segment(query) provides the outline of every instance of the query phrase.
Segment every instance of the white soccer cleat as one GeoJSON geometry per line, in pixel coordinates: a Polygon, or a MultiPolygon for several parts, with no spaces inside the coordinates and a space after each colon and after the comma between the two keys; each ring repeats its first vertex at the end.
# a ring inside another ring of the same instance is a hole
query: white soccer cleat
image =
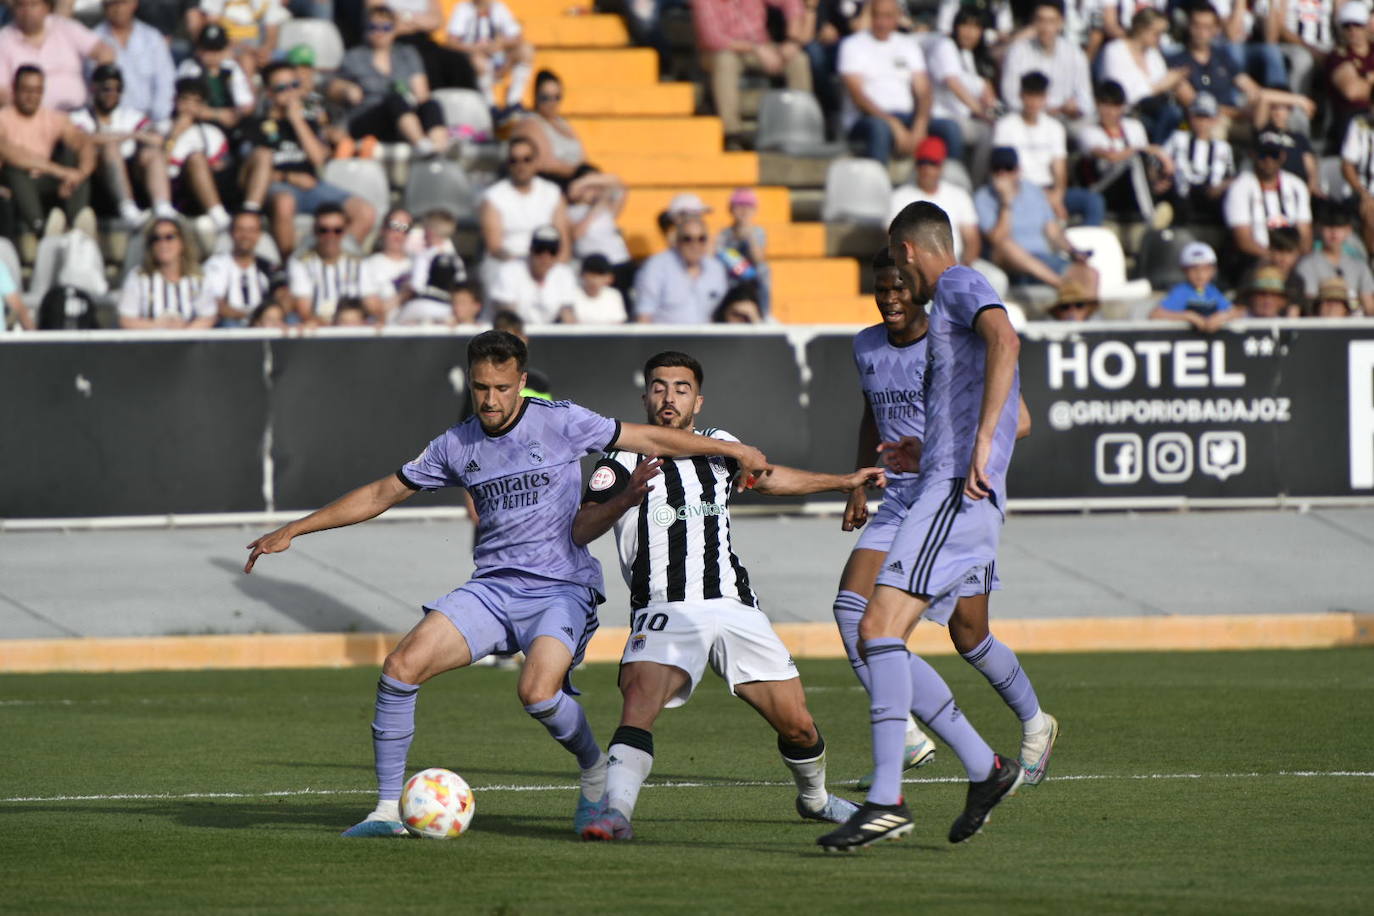
{"type": "Polygon", "coordinates": [[[1053,716],[1045,714],[1046,725],[1040,731],[1024,734],[1020,754],[1020,763],[1024,771],[1024,783],[1028,785],[1038,785],[1046,776],[1053,748],[1059,734],[1059,724],[1053,716]]]}
{"type": "MultiPolygon", "coordinates": [[[[911,743],[912,736],[908,735],[908,741],[904,753],[903,771],[923,767],[934,761],[936,753],[936,745],[929,737],[918,731],[915,735],[919,738],[915,743],[911,743]]],[[[872,787],[873,774],[871,770],[856,783],[856,789],[865,791],[872,787]]]]}

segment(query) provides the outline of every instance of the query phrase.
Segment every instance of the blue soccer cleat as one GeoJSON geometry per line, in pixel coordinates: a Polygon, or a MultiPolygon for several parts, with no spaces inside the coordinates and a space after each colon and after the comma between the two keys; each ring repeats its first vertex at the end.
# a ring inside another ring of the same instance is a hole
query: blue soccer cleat
{"type": "Polygon", "coordinates": [[[579,794],[579,798],[575,812],[573,826],[574,832],[579,835],[583,835],[584,830],[593,822],[605,815],[607,811],[605,797],[595,802],[588,800],[585,795],[579,794]]]}
{"type": "Polygon", "coordinates": [[[400,821],[373,819],[367,819],[342,832],[340,836],[348,838],[381,838],[404,837],[409,835],[407,830],[400,821]]]}
{"type": "Polygon", "coordinates": [[[612,841],[633,839],[634,834],[630,821],[618,809],[606,809],[601,816],[586,824],[580,832],[582,839],[590,841],[612,841]]]}
{"type": "Polygon", "coordinates": [[[848,800],[833,794],[828,794],[825,804],[818,810],[812,810],[807,807],[800,795],[796,800],[796,810],[804,820],[824,821],[839,824],[844,824],[859,810],[859,806],[848,800]]]}

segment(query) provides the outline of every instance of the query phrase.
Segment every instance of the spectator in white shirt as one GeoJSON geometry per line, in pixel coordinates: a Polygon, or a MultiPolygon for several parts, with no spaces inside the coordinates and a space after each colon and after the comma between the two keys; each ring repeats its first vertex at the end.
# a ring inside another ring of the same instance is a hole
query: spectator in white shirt
{"type": "Polygon", "coordinates": [[[1310,251],[1312,246],[1312,218],[1308,188],[1299,178],[1280,168],[1284,152],[1283,148],[1274,143],[1261,143],[1255,151],[1253,170],[1241,173],[1232,183],[1225,196],[1223,210],[1225,223],[1230,230],[1232,244],[1229,248],[1233,265],[1232,276],[1237,276],[1245,269],[1269,257],[1270,232],[1280,228],[1291,228],[1298,234],[1300,254],[1310,251]]]}
{"type": "Polygon", "coordinates": [[[577,280],[569,266],[559,260],[562,244],[562,234],[553,226],[543,226],[533,232],[528,258],[503,263],[490,297],[495,309],[513,311],[528,324],[543,324],[575,321],[574,305],[578,290],[577,280]]]}
{"type": "Polygon", "coordinates": [[[1093,189],[1101,193],[1107,206],[1113,213],[1131,220],[1151,220],[1155,214],[1154,194],[1168,192],[1174,165],[1162,147],[1149,143],[1144,126],[1135,118],[1125,117],[1124,89],[1114,81],[1099,83],[1095,94],[1099,123],[1079,133],[1079,148],[1092,157],[1093,189]]]}
{"type": "Polygon", "coordinates": [[[1047,112],[1054,116],[1070,122],[1093,117],[1092,83],[1086,54],[1062,35],[1065,21],[1063,0],[1035,0],[1031,21],[1031,33],[1010,43],[1003,64],[1001,82],[1001,97],[1009,107],[1016,108],[1019,104],[1020,79],[1027,73],[1037,71],[1044,73],[1049,79],[1047,112]]]}
{"type": "Polygon", "coordinates": [[[901,157],[912,155],[916,144],[928,132],[932,97],[924,54],[914,36],[896,31],[901,11],[897,0],[873,0],[870,4],[871,28],[853,34],[843,40],[840,47],[838,70],[845,89],[844,132],[849,139],[863,142],[865,156],[885,163],[894,153],[901,157]]]}
{"type": "Polygon", "coordinates": [[[404,208],[396,207],[387,213],[380,228],[376,252],[364,260],[364,267],[372,272],[380,287],[380,297],[383,311],[391,315],[411,294],[411,278],[416,262],[410,251],[409,238],[413,226],[410,212],[404,208]]]}
{"type": "Polygon", "coordinates": [[[509,142],[507,157],[508,177],[493,184],[484,192],[479,210],[479,222],[485,254],[480,271],[482,284],[490,290],[494,285],[500,266],[505,262],[524,259],[528,255],[532,233],[537,227],[549,225],[557,228],[563,241],[561,251],[569,253],[571,234],[566,204],[557,185],[536,175],[537,147],[527,138],[517,137],[509,142]]]}
{"type": "Polygon", "coordinates": [[[580,266],[580,283],[573,301],[571,320],[582,324],[624,324],[628,318],[622,293],[613,285],[614,275],[612,266],[606,256],[594,254],[583,259],[580,266]]]}
{"type": "Polygon", "coordinates": [[[231,247],[229,252],[213,255],[204,263],[205,287],[216,302],[221,326],[244,326],[260,305],[269,300],[268,294],[275,265],[257,254],[263,233],[262,214],[249,211],[240,211],[234,215],[230,229],[231,247]]]}
{"type": "Polygon", "coordinates": [[[347,221],[341,205],[325,202],[316,209],[314,217],[314,250],[293,255],[288,261],[287,268],[295,311],[303,323],[311,325],[332,323],[335,310],[342,299],[355,297],[361,300],[369,315],[381,316],[381,287],[361,259],[342,250],[343,235],[347,230],[347,221]]]}
{"type": "Polygon", "coordinates": [[[1086,226],[1100,226],[1106,213],[1102,195],[1085,187],[1068,187],[1066,130],[1061,122],[1046,113],[1048,97],[1048,77],[1043,73],[1033,71],[1022,76],[1020,91],[1021,111],[1000,118],[993,129],[993,147],[1011,147],[1017,150],[1022,179],[1042,187],[1059,220],[1066,222],[1070,213],[1078,215],[1086,226]]]}
{"type": "Polygon", "coordinates": [[[951,34],[927,45],[929,76],[932,87],[932,114],[930,132],[944,139],[950,157],[963,161],[965,144],[978,148],[987,144],[998,103],[995,85],[988,77],[996,70],[984,36],[984,19],[981,10],[964,6],[954,17],[951,34]]]}
{"type": "Polygon", "coordinates": [[[1187,65],[1169,69],[1159,48],[1161,38],[1167,32],[1168,20],[1164,15],[1150,6],[1136,13],[1127,36],[1108,43],[1102,50],[1100,79],[1119,82],[1125,91],[1127,103],[1134,108],[1152,142],[1162,142],[1181,119],[1181,113],[1172,98],[1173,91],[1190,77],[1187,65]]]}

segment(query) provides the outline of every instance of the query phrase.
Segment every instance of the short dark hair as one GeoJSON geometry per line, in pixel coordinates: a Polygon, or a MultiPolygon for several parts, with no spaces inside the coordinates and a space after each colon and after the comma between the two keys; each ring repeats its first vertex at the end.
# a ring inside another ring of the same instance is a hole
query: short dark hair
{"type": "Polygon", "coordinates": [[[1206,0],[1199,0],[1188,7],[1188,15],[1194,15],[1202,13],[1210,14],[1220,20],[1220,15],[1214,5],[1206,0]]]}
{"type": "Polygon", "coordinates": [[[1032,15],[1042,7],[1051,7],[1062,16],[1065,14],[1065,6],[1063,0],[1035,0],[1031,8],[1032,15]]]}
{"type": "Polygon", "coordinates": [[[270,86],[270,81],[273,75],[279,72],[286,71],[296,71],[296,66],[284,60],[275,60],[270,62],[260,70],[261,81],[264,86],[270,86]]]}
{"type": "Polygon", "coordinates": [[[1098,84],[1095,91],[1095,100],[1098,104],[1119,105],[1125,105],[1125,94],[1123,86],[1115,80],[1105,80],[1098,84]]]}
{"type": "Polygon", "coordinates": [[[321,217],[331,215],[338,215],[346,219],[346,215],[343,207],[339,204],[331,201],[327,201],[319,204],[315,209],[313,215],[315,221],[317,222],[321,217]]]}
{"type": "Polygon", "coordinates": [[[704,374],[700,363],[690,355],[679,351],[663,351],[653,356],[645,363],[643,371],[646,386],[654,369],[677,367],[686,368],[692,371],[698,388],[702,387],[704,380],[704,374]]]}
{"type": "Polygon", "coordinates": [[[515,147],[519,144],[527,145],[537,156],[538,149],[533,140],[526,136],[517,136],[509,141],[508,146],[508,151],[514,151],[515,147]]]}
{"type": "Polygon", "coordinates": [[[988,23],[988,18],[979,7],[971,5],[963,5],[959,9],[954,18],[951,32],[968,23],[972,22],[986,28],[988,23]]]}
{"type": "Polygon", "coordinates": [[[231,226],[240,219],[246,217],[252,217],[258,224],[260,228],[263,224],[263,213],[259,210],[251,210],[244,208],[235,211],[232,216],[231,222],[231,226]]]}
{"type": "Polygon", "coordinates": [[[1022,76],[1020,82],[1020,91],[1023,93],[1037,95],[1047,93],[1049,85],[1049,77],[1041,71],[1029,71],[1022,76]]]}
{"type": "Polygon", "coordinates": [[[1320,226],[1335,227],[1347,227],[1353,224],[1352,215],[1347,207],[1338,203],[1328,203],[1312,207],[1316,212],[1316,221],[1320,226]]]}
{"type": "Polygon", "coordinates": [[[903,241],[911,242],[921,248],[953,253],[953,234],[948,214],[938,206],[928,201],[918,201],[907,205],[893,220],[889,228],[889,235],[903,241]]]}
{"type": "Polygon", "coordinates": [[[356,296],[341,297],[336,303],[335,314],[336,319],[339,314],[348,311],[355,311],[366,314],[366,310],[363,302],[361,298],[356,296]]]}
{"type": "Polygon", "coordinates": [[[514,311],[508,309],[504,309],[496,313],[492,320],[493,329],[508,332],[518,336],[524,334],[525,326],[524,320],[514,311]]]}
{"type": "Polygon", "coordinates": [[[526,366],[527,356],[527,349],[522,339],[507,331],[495,329],[478,334],[470,341],[467,348],[467,358],[469,368],[477,362],[488,360],[495,364],[505,363],[510,360],[515,360],[519,370],[523,372],[526,366]]]}
{"type": "Polygon", "coordinates": [[[544,84],[551,82],[562,86],[562,80],[553,70],[545,68],[538,71],[535,78],[535,84],[536,95],[544,84]]]}
{"type": "Polygon", "coordinates": [[[208,87],[206,81],[203,77],[184,77],[177,79],[174,85],[174,95],[178,96],[185,95],[195,95],[205,101],[208,97],[208,87]]]}
{"type": "Polygon", "coordinates": [[[40,79],[44,78],[44,73],[42,69],[37,66],[30,64],[25,64],[18,67],[15,71],[13,78],[13,87],[17,87],[21,79],[27,75],[37,75],[40,79]]]}
{"type": "Polygon", "coordinates": [[[1271,250],[1288,252],[1301,250],[1301,240],[1297,229],[1293,227],[1279,227],[1269,231],[1269,246],[1271,250]]]}
{"type": "Polygon", "coordinates": [[[875,274],[880,271],[895,267],[895,262],[892,257],[888,247],[885,245],[877,250],[871,259],[871,266],[875,274]]]}

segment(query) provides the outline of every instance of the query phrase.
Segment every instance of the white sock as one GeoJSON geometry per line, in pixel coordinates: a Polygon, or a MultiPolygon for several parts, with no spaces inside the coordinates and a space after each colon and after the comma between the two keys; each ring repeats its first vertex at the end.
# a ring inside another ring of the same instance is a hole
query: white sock
{"type": "Polygon", "coordinates": [[[654,755],[624,744],[611,744],[606,784],[607,807],[616,809],[628,819],[632,816],[642,784],[650,773],[654,755]]]}
{"type": "Polygon", "coordinates": [[[913,716],[909,714],[908,718],[905,742],[908,746],[916,746],[925,742],[928,738],[921,729],[913,716]]]}
{"type": "Polygon", "coordinates": [[[1032,717],[1022,722],[1023,730],[1023,734],[1033,734],[1045,730],[1048,726],[1048,721],[1043,711],[1038,708],[1032,717]]]}
{"type": "Polygon", "coordinates": [[[529,64],[517,64],[512,68],[510,81],[508,85],[506,102],[507,106],[514,106],[522,103],[524,95],[531,73],[531,68],[529,64]]]}
{"type": "Polygon", "coordinates": [[[595,802],[599,801],[605,794],[607,781],[607,755],[603,752],[597,762],[592,767],[582,769],[580,777],[582,794],[590,801],[595,802]]]}
{"type": "Polygon", "coordinates": [[[495,107],[495,102],[493,88],[493,79],[490,71],[485,72],[479,72],[477,76],[478,87],[490,106],[495,107]]]}
{"type": "Polygon", "coordinates": [[[400,803],[398,798],[389,800],[379,800],[375,809],[365,820],[371,821],[400,821],[400,803]]]}
{"type": "Polygon", "coordinates": [[[208,215],[216,228],[221,230],[226,229],[230,226],[232,221],[228,213],[222,205],[216,205],[208,210],[208,215]]]}
{"type": "Polygon", "coordinates": [[[820,754],[810,758],[798,759],[783,755],[784,762],[791,772],[798,790],[799,796],[808,809],[816,811],[824,807],[828,798],[825,782],[826,771],[824,743],[819,741],[820,754]]]}

